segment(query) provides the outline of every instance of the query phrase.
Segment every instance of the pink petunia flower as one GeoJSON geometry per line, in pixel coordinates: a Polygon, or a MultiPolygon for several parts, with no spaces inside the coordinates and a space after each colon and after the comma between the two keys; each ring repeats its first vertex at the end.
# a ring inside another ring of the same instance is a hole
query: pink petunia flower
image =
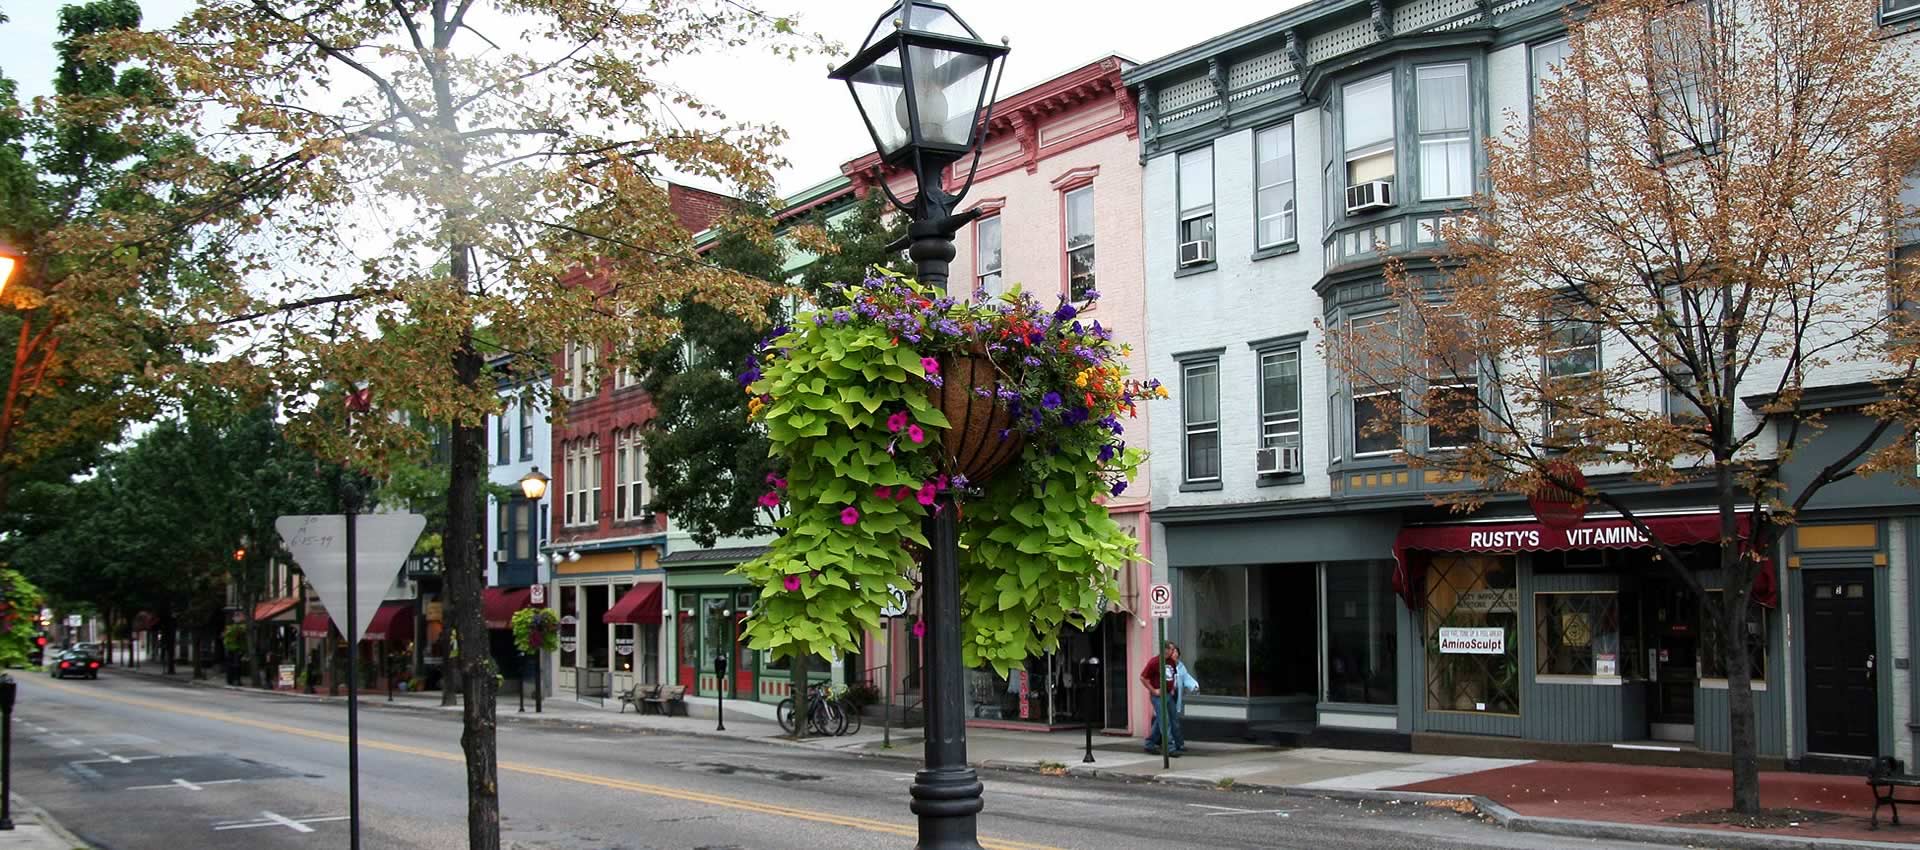
{"type": "Polygon", "coordinates": [[[840,518],[843,525],[850,526],[856,525],[859,521],[860,517],[860,512],[854,507],[848,506],[840,513],[840,518]]]}
{"type": "Polygon", "coordinates": [[[922,443],[925,439],[925,435],[923,430],[918,424],[908,426],[907,431],[908,436],[911,441],[916,444],[922,443]]]}
{"type": "Polygon", "coordinates": [[[922,485],[916,494],[918,503],[924,506],[930,506],[934,503],[935,493],[935,487],[931,481],[922,485]]]}
{"type": "Polygon", "coordinates": [[[874,495],[876,499],[885,500],[891,498],[892,492],[891,488],[884,486],[879,486],[874,488],[874,495]]]}
{"type": "Polygon", "coordinates": [[[917,620],[912,627],[912,633],[915,638],[924,638],[926,630],[924,621],[917,620]]]}
{"type": "Polygon", "coordinates": [[[901,485],[896,489],[894,498],[899,501],[904,501],[914,496],[914,489],[907,485],[901,485]]]}
{"type": "Polygon", "coordinates": [[[772,508],[777,507],[780,503],[780,495],[775,491],[768,491],[758,498],[759,504],[767,508],[772,508]]]}
{"type": "Polygon", "coordinates": [[[886,426],[889,432],[899,432],[902,428],[907,427],[908,419],[906,412],[900,411],[889,416],[886,421],[886,426]]]}
{"type": "Polygon", "coordinates": [[[786,575],[783,581],[784,588],[790,592],[798,591],[801,586],[801,580],[799,575],[786,575]]]}
{"type": "Polygon", "coordinates": [[[935,479],[935,487],[940,490],[944,490],[948,488],[949,484],[949,477],[945,474],[938,474],[935,479]]]}
{"type": "Polygon", "coordinates": [[[920,362],[923,367],[923,371],[929,375],[934,375],[939,373],[939,363],[936,358],[928,357],[923,357],[920,362]]]}

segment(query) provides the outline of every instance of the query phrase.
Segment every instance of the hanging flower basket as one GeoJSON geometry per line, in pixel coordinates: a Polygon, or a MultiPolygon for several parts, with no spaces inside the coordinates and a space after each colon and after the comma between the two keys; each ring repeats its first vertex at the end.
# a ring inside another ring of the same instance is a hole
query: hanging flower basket
{"type": "Polygon", "coordinates": [[[960,301],[889,275],[830,292],[823,305],[770,335],[739,375],[751,417],[765,425],[779,472],[768,474],[761,505],[786,509],[770,552],[735,570],[763,589],[742,633],[752,646],[782,656],[858,651],[863,630],[878,628],[895,588],[912,589],[927,542],[921,524],[932,511],[947,509],[942,493],[958,498],[963,642],[966,663],[1009,667],[1054,646],[1062,625],[1083,625],[1099,617],[1099,598],[1117,596],[1117,570],[1139,558],[1138,545],[1107,513],[1105,501],[1121,494],[1145,455],[1123,443],[1124,420],[1136,414],[1138,401],[1167,395],[1155,381],[1131,381],[1110,330],[1079,315],[1094,300],[1045,306],[1018,289],[997,298],[960,301]]]}

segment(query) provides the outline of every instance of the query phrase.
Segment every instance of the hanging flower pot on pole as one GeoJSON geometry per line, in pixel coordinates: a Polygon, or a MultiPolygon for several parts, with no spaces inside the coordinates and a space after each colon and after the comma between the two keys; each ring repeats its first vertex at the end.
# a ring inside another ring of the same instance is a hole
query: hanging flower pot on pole
{"type": "Polygon", "coordinates": [[[1540,477],[1528,492],[1528,502],[1538,521],[1549,528],[1562,529],[1573,527],[1584,521],[1587,509],[1585,490],[1587,481],[1579,466],[1572,461],[1562,458],[1549,461],[1541,467],[1540,477]]]}

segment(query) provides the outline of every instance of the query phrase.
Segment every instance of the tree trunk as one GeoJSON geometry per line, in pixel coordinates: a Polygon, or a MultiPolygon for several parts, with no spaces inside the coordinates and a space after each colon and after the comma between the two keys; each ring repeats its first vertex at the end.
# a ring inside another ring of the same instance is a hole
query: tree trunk
{"type": "MultiPolygon", "coordinates": [[[[451,625],[452,621],[446,618],[451,617],[451,613],[443,613],[443,625],[449,629],[448,651],[442,662],[441,706],[453,706],[458,704],[462,678],[458,666],[458,644],[455,636],[458,630],[451,625]]],[[[443,571],[443,594],[448,593],[445,575],[443,571]]],[[[451,612],[451,605],[445,605],[443,611],[451,612]]]]}
{"type": "Polygon", "coordinates": [[[176,622],[170,611],[161,617],[161,648],[164,654],[164,669],[166,674],[170,676],[177,673],[175,653],[176,631],[176,622]]]}
{"type": "MultiPolygon", "coordinates": [[[[485,428],[457,420],[452,425],[452,454],[443,553],[444,579],[450,600],[458,648],[457,667],[461,676],[463,730],[461,741],[466,757],[468,785],[468,825],[470,850],[500,850],[495,703],[498,685],[490,652],[482,601],[484,575],[482,505],[479,482],[485,470],[485,428]]],[[[451,363],[463,387],[478,387],[483,379],[483,358],[474,347],[469,330],[451,363]]],[[[468,275],[466,246],[456,246],[452,261],[454,277],[464,283],[468,275]]]]}
{"type": "Polygon", "coordinates": [[[1751,673],[1749,648],[1745,636],[1750,616],[1747,600],[1749,593],[1730,585],[1723,591],[1721,649],[1726,660],[1729,707],[1730,749],[1733,776],[1732,789],[1734,810],[1742,814],[1758,814],[1761,808],[1757,754],[1757,732],[1751,673]]]}

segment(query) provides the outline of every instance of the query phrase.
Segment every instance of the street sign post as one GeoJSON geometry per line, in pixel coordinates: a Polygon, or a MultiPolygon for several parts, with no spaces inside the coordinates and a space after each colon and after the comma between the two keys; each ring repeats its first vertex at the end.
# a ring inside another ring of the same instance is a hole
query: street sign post
{"type": "Polygon", "coordinates": [[[537,607],[544,607],[546,603],[546,593],[544,584],[536,583],[530,586],[530,604],[537,607]]]}
{"type": "Polygon", "coordinates": [[[1164,654],[1167,641],[1166,626],[1172,612],[1172,591],[1170,585],[1163,583],[1152,583],[1149,589],[1149,614],[1158,624],[1161,677],[1159,717],[1159,736],[1164,769],[1170,769],[1170,730],[1172,721],[1170,715],[1173,704],[1173,689],[1179,686],[1176,673],[1166,662],[1164,654]]]}
{"type": "Polygon", "coordinates": [[[343,515],[287,515],[276,518],[275,526],[285,546],[323,603],[342,635],[348,637],[348,709],[350,850],[360,849],[357,711],[359,677],[357,667],[358,647],[365,630],[382,600],[378,592],[363,600],[357,591],[362,572],[380,587],[390,586],[425,527],[425,516],[407,513],[357,514],[350,500],[343,515]]]}

